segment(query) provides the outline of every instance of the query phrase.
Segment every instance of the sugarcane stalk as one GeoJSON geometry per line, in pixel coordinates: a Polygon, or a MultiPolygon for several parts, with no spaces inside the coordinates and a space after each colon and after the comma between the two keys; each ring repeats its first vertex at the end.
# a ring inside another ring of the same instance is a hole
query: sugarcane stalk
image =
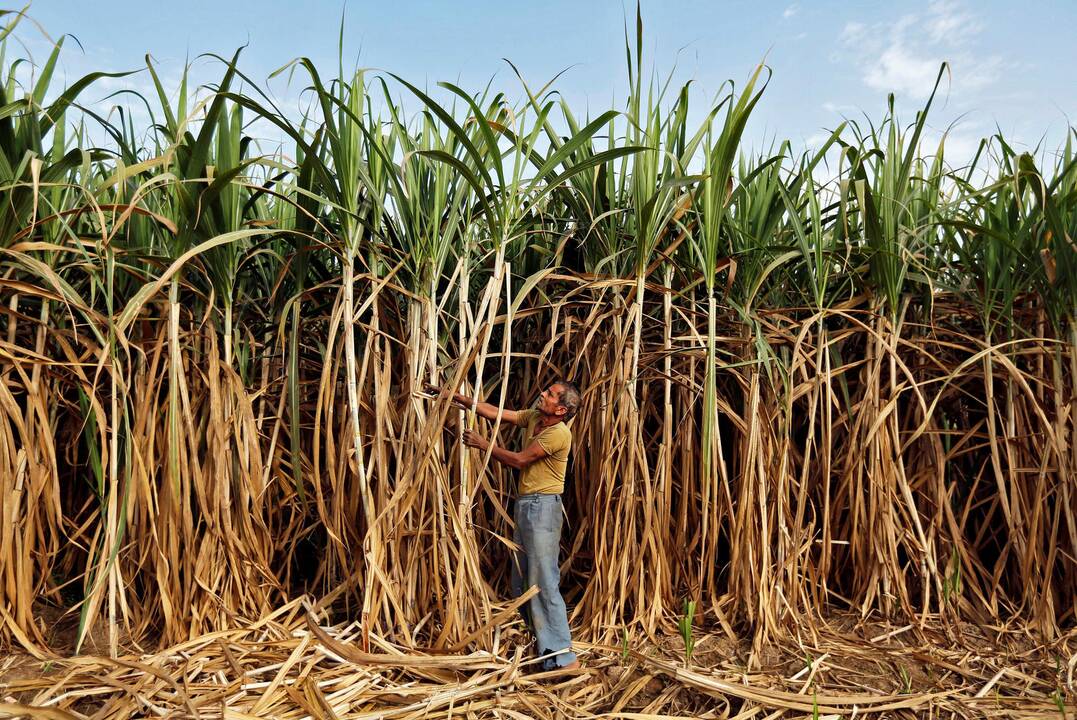
{"type": "Polygon", "coordinates": [[[355,349],[354,324],[355,307],[354,298],[354,277],[353,256],[349,251],[345,256],[343,272],[346,383],[354,457],[365,526],[363,549],[365,567],[362,616],[364,650],[369,649],[370,616],[371,612],[374,581],[373,543],[376,530],[372,495],[370,491],[363,452],[357,383],[357,361],[355,349]]]}

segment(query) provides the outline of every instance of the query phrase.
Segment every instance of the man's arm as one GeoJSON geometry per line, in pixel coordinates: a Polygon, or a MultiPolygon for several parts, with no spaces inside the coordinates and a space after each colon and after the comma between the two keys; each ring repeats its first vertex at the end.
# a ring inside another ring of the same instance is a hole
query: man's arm
{"type": "MultiPolygon", "coordinates": [[[[458,393],[453,393],[453,403],[464,409],[474,409],[478,415],[488,420],[496,420],[499,413],[497,406],[486,402],[474,403],[471,397],[458,393]]],[[[500,412],[502,420],[515,425],[521,425],[520,411],[504,408],[500,412]]],[[[424,387],[429,393],[441,393],[441,388],[428,384],[424,387]]]]}
{"type": "MultiPolygon", "coordinates": [[[[486,402],[478,402],[474,407],[477,414],[482,417],[491,421],[496,420],[499,410],[497,406],[486,402]]],[[[503,408],[500,412],[503,421],[516,425],[520,425],[519,411],[503,408]]],[[[463,398],[463,402],[459,404],[466,408],[472,406],[472,398],[457,394],[457,397],[463,398]]]]}
{"type": "Polygon", "coordinates": [[[548,452],[535,440],[520,452],[513,452],[490,442],[473,431],[467,429],[462,436],[465,445],[484,451],[492,447],[491,455],[496,460],[515,469],[521,470],[546,456],[548,452]]]}

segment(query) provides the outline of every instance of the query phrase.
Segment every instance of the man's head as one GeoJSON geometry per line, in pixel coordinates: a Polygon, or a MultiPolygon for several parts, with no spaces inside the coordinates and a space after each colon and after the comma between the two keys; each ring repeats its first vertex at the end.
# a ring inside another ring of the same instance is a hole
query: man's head
{"type": "Polygon", "coordinates": [[[538,408],[544,415],[557,417],[564,421],[570,420],[578,411],[580,403],[580,392],[575,384],[566,380],[558,379],[547,387],[540,395],[538,408]]]}

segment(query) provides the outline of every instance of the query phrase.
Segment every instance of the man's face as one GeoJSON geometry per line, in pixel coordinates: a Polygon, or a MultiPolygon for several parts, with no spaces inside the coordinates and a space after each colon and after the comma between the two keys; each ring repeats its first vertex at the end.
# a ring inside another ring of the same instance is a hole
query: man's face
{"type": "Polygon", "coordinates": [[[545,415],[552,416],[560,416],[565,414],[566,409],[560,405],[560,399],[563,388],[558,384],[552,384],[540,394],[538,405],[538,409],[545,415]]]}

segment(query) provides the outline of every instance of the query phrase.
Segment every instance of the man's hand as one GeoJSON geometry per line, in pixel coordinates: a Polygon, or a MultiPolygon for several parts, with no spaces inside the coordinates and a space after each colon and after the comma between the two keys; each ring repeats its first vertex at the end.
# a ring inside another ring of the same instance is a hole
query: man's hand
{"type": "Polygon", "coordinates": [[[485,452],[489,450],[494,460],[521,471],[547,455],[546,450],[535,440],[520,453],[510,451],[487,440],[472,430],[465,430],[462,437],[464,445],[485,452]]]}
{"type": "Polygon", "coordinates": [[[464,430],[462,437],[462,440],[465,446],[475,448],[484,451],[489,447],[489,442],[484,438],[472,430],[464,430]]]}
{"type": "MultiPolygon", "coordinates": [[[[452,396],[452,402],[459,407],[466,410],[471,410],[474,406],[473,400],[469,397],[463,395],[455,392],[452,396]]],[[[429,383],[423,383],[423,392],[429,395],[438,396],[442,393],[443,388],[429,383]]]]}

